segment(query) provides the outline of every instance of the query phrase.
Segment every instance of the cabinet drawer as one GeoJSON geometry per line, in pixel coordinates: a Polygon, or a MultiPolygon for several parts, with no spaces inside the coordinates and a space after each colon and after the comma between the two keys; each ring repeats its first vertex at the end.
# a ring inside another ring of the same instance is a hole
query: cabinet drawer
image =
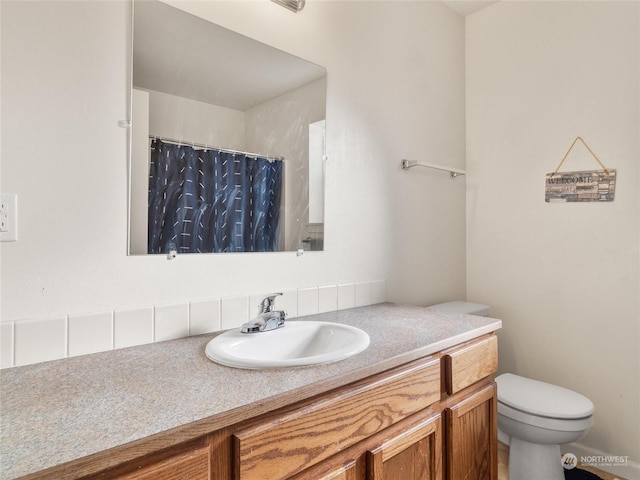
{"type": "Polygon", "coordinates": [[[444,364],[444,376],[446,393],[451,395],[496,372],[498,367],[497,337],[493,334],[460,347],[458,347],[446,352],[443,358],[444,364]]]}
{"type": "Polygon", "coordinates": [[[429,358],[382,373],[366,380],[344,387],[315,402],[283,414],[277,414],[257,425],[234,433],[234,444],[236,480],[274,480],[287,478],[341,451],[422,409],[440,400],[440,367],[438,358],[429,358]]]}

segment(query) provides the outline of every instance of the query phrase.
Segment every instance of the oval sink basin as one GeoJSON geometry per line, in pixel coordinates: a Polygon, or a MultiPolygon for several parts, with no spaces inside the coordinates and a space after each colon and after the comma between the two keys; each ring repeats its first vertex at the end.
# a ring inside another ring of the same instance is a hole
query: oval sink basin
{"type": "Polygon", "coordinates": [[[205,351],[206,356],[213,361],[227,366],[248,369],[275,368],[324,364],[342,360],[361,352],[367,348],[370,340],[367,333],[355,327],[330,322],[310,321],[287,321],[284,327],[271,331],[256,333],[241,333],[239,329],[228,331],[212,339],[207,345],[205,351]]]}

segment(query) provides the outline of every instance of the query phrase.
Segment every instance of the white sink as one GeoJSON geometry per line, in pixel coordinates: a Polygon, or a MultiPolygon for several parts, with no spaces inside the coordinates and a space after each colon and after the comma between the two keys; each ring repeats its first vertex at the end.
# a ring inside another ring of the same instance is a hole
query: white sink
{"type": "Polygon", "coordinates": [[[206,356],[213,361],[228,366],[249,369],[288,367],[323,364],[345,359],[363,351],[368,347],[370,339],[367,333],[355,327],[330,322],[312,321],[287,321],[284,327],[271,331],[255,333],[241,333],[239,329],[230,330],[212,339],[207,345],[205,351],[206,356]]]}

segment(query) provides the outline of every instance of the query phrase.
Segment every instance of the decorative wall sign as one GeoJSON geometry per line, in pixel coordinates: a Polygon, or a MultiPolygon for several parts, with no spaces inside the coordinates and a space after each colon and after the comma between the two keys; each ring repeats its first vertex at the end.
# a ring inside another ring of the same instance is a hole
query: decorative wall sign
{"type": "Polygon", "coordinates": [[[545,196],[545,202],[589,202],[614,201],[616,170],[598,170],[596,171],[582,171],[570,172],[550,173],[546,175],[545,196]]]}
{"type": "Polygon", "coordinates": [[[616,170],[607,169],[582,138],[578,135],[573,142],[554,172],[546,175],[545,194],[545,201],[551,203],[580,202],[592,202],[613,201],[615,192],[616,170]],[[602,168],[602,170],[588,171],[559,172],[558,171],[579,139],[602,168]]]}

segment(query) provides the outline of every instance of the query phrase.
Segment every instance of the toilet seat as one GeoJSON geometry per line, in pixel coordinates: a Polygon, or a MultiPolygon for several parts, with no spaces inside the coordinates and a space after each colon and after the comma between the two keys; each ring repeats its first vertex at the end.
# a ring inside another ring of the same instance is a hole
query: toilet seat
{"type": "Polygon", "coordinates": [[[542,418],[557,420],[576,420],[590,418],[594,411],[594,405],[588,398],[578,393],[565,388],[512,374],[506,372],[495,379],[498,386],[498,407],[502,406],[503,412],[524,418],[542,418]]]}
{"type": "Polygon", "coordinates": [[[501,415],[510,419],[524,424],[549,430],[569,432],[576,432],[585,431],[593,426],[593,417],[589,416],[584,418],[574,419],[564,419],[539,416],[518,410],[511,407],[498,401],[497,409],[499,417],[501,415]]]}

